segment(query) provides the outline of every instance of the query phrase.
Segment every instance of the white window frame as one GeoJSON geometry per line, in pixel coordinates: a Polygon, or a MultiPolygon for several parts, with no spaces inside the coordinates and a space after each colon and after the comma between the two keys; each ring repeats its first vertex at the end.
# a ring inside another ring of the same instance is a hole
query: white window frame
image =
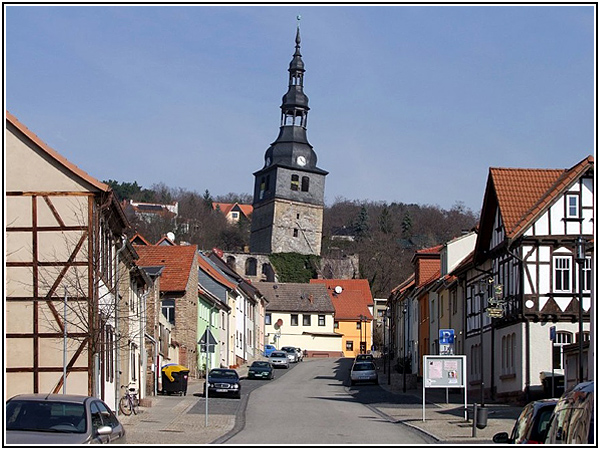
{"type": "Polygon", "coordinates": [[[572,292],[572,258],[569,256],[553,256],[553,287],[555,292],[572,292]],[[559,267],[559,263],[563,264],[565,265],[559,267]],[[567,285],[565,289],[565,283],[568,283],[568,287],[567,285]]]}
{"type": "Polygon", "coordinates": [[[566,217],[571,219],[580,218],[579,196],[575,194],[570,194],[566,196],[566,217]],[[570,204],[573,200],[574,204],[570,204]]]}

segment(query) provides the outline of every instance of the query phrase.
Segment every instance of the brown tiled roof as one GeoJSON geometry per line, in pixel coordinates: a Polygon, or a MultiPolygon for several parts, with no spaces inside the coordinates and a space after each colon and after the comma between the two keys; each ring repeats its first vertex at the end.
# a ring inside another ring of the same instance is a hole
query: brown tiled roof
{"type": "Polygon", "coordinates": [[[101,182],[84,171],[53,149],[44,142],[34,133],[23,124],[13,115],[6,110],[6,121],[14,126],[32,141],[43,151],[49,156],[73,173],[93,186],[101,191],[108,192],[111,188],[106,184],[101,182]]]}
{"type": "Polygon", "coordinates": [[[559,195],[583,174],[588,167],[594,164],[593,156],[589,156],[570,169],[514,169],[490,168],[490,176],[495,190],[505,229],[508,238],[513,238],[522,231],[559,195]]]}
{"type": "Polygon", "coordinates": [[[185,246],[142,246],[134,246],[140,257],[137,263],[139,267],[150,266],[163,266],[165,267],[161,277],[160,287],[162,292],[181,292],[185,291],[191,271],[193,262],[196,257],[197,246],[193,245],[185,246]]]}
{"type": "Polygon", "coordinates": [[[311,312],[334,313],[335,309],[325,286],[319,284],[299,283],[280,283],[260,282],[255,285],[263,295],[269,302],[267,307],[267,311],[297,312],[311,312]]]}
{"type": "Polygon", "coordinates": [[[309,281],[312,284],[322,284],[326,287],[335,309],[335,318],[338,320],[357,320],[361,314],[369,320],[373,318],[368,306],[374,303],[368,280],[364,279],[314,279],[309,281]],[[338,285],[342,288],[341,293],[336,293],[335,289],[338,285]]]}

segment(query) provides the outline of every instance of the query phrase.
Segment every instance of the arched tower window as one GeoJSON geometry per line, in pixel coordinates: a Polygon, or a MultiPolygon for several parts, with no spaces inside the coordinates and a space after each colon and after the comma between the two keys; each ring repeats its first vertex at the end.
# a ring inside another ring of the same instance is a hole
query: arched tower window
{"type": "Polygon", "coordinates": [[[309,190],[309,177],[307,176],[303,176],[302,178],[301,191],[304,192],[308,192],[309,190]]]}
{"type": "Polygon", "coordinates": [[[257,272],[257,262],[256,258],[249,258],[246,260],[245,267],[245,274],[249,276],[256,276],[257,272]]]}
{"type": "Polygon", "coordinates": [[[290,186],[292,191],[298,191],[299,189],[299,176],[297,175],[292,175],[291,178],[291,186],[290,186]]]}

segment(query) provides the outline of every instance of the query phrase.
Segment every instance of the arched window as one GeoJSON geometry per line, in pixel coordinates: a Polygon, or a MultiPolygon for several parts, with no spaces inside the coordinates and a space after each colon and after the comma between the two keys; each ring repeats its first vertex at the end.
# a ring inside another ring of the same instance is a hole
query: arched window
{"type": "Polygon", "coordinates": [[[291,190],[294,191],[298,191],[299,189],[299,176],[297,175],[292,175],[291,178],[291,190]]]}
{"type": "Polygon", "coordinates": [[[245,274],[249,276],[256,276],[257,272],[257,262],[256,258],[249,258],[246,260],[245,267],[245,274]]]}
{"type": "Polygon", "coordinates": [[[227,265],[234,270],[236,269],[236,259],[234,256],[230,255],[228,255],[226,261],[227,265]]]}
{"type": "Polygon", "coordinates": [[[302,178],[301,191],[304,192],[308,192],[309,190],[309,177],[307,176],[303,176],[302,178]]]}

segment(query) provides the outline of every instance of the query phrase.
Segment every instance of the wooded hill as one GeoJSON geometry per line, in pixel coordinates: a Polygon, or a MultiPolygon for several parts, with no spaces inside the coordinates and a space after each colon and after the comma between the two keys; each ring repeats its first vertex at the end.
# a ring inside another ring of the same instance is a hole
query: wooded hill
{"type": "MultiPolygon", "coordinates": [[[[344,255],[358,254],[360,259],[360,277],[369,280],[374,298],[387,298],[393,288],[409,277],[413,270],[412,261],[415,251],[444,243],[475,227],[478,219],[477,214],[458,203],[447,211],[438,206],[338,199],[324,209],[322,256],[340,257],[344,255]]],[[[203,195],[196,192],[170,188],[162,184],[154,185],[150,189],[143,188],[136,183],[120,183],[111,179],[107,182],[120,200],[167,204],[179,202],[179,214],[175,220],[168,217],[156,217],[145,222],[126,209],[126,213],[132,225],[132,235],[138,232],[151,242],[156,242],[168,232],[173,232],[178,240],[197,245],[201,249],[209,250],[216,247],[226,251],[237,252],[247,250],[249,244],[250,222],[242,219],[238,224],[229,224],[222,213],[213,209],[212,202],[239,203],[252,204],[252,196],[248,194],[230,194],[213,197],[207,189],[203,195]]]]}

